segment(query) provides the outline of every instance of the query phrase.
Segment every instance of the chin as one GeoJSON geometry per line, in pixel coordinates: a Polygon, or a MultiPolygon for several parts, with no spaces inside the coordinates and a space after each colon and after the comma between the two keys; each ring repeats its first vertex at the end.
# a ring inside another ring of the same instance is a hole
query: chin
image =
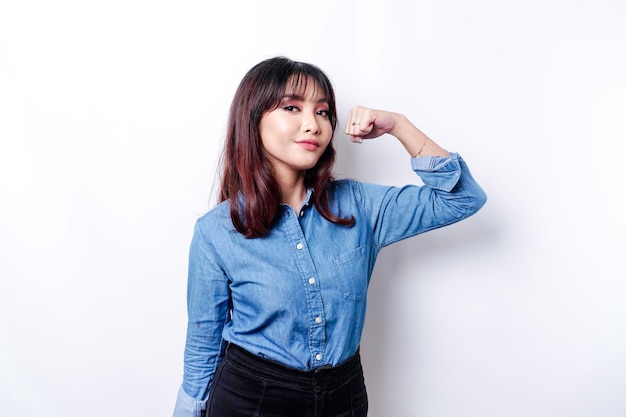
{"type": "Polygon", "coordinates": [[[302,161],[299,164],[295,165],[296,169],[303,170],[308,170],[314,167],[315,167],[319,160],[319,158],[317,158],[307,161],[302,161]]]}

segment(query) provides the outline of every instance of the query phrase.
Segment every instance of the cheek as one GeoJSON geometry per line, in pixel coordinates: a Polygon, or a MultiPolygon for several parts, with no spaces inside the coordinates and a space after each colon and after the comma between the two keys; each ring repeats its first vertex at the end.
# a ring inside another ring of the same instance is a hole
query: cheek
{"type": "Polygon", "coordinates": [[[286,135],[292,132],[293,128],[292,123],[291,123],[283,118],[278,117],[274,117],[270,114],[262,119],[259,126],[259,130],[261,137],[262,141],[269,140],[280,140],[281,137],[286,135]]]}
{"type": "Polygon", "coordinates": [[[332,147],[332,133],[328,138],[324,138],[326,139],[324,142],[323,149],[323,153],[325,153],[328,148],[331,147],[332,147]]]}
{"type": "Polygon", "coordinates": [[[274,124],[267,121],[263,119],[259,125],[259,134],[261,141],[262,146],[265,147],[272,144],[271,143],[276,136],[276,132],[274,124]]]}
{"type": "Polygon", "coordinates": [[[334,132],[330,123],[325,127],[324,134],[326,143],[330,143],[333,137],[334,133],[334,132]]]}

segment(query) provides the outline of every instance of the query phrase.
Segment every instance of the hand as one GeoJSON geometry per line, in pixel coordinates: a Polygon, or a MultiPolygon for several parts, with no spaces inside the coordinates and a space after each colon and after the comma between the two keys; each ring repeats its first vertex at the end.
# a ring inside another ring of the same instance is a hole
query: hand
{"type": "Polygon", "coordinates": [[[425,156],[449,156],[449,153],[429,138],[420,130],[409,121],[403,114],[366,108],[361,106],[355,106],[349,111],[345,133],[351,137],[351,141],[355,143],[362,143],[362,139],[369,139],[376,138],[384,134],[390,134],[399,140],[410,155],[414,157],[425,156]]]}
{"type": "Polygon", "coordinates": [[[366,108],[361,106],[354,106],[350,111],[347,119],[347,123],[345,133],[351,137],[352,142],[360,143],[364,139],[373,139],[387,133],[392,133],[397,129],[399,121],[404,117],[397,113],[366,108]]]}

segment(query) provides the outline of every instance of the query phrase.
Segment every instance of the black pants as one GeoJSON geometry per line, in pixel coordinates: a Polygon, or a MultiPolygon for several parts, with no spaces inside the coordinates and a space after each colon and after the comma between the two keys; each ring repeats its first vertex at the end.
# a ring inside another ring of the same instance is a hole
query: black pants
{"type": "Polygon", "coordinates": [[[207,407],[207,417],[366,417],[368,406],[367,396],[359,352],[342,364],[336,367],[321,368],[311,371],[299,371],[254,355],[231,343],[216,373],[215,380],[207,407]]]}

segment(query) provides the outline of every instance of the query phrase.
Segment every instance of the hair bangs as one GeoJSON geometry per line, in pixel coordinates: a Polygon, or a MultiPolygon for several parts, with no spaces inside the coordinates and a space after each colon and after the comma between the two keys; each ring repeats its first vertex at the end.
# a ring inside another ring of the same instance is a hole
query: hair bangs
{"type": "Polygon", "coordinates": [[[329,106],[329,117],[333,132],[335,131],[337,123],[336,105],[334,91],[331,82],[323,71],[314,65],[279,58],[277,67],[274,67],[272,74],[269,78],[261,77],[261,85],[266,84],[265,107],[261,112],[271,111],[277,108],[280,104],[285,94],[303,96],[312,82],[312,92],[313,96],[325,100],[329,106]]]}

